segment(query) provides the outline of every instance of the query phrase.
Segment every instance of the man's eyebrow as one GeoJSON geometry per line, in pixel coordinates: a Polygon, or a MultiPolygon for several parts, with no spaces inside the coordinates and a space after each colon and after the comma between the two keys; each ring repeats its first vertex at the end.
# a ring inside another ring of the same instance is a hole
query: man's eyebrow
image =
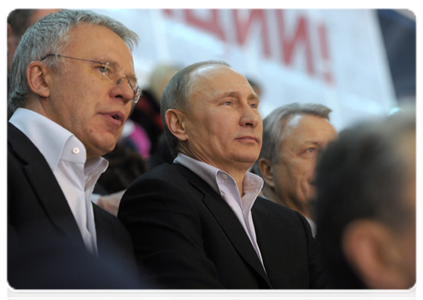
{"type": "Polygon", "coordinates": [[[306,146],[313,145],[317,146],[321,146],[322,144],[322,142],[321,141],[313,140],[307,140],[302,143],[306,146]]]}
{"type": "MultiPolygon", "coordinates": [[[[117,62],[108,59],[104,59],[101,61],[105,61],[104,65],[105,64],[108,62],[112,69],[117,70],[117,69],[121,69],[120,66],[117,62]]],[[[135,74],[124,74],[126,78],[127,78],[133,81],[137,82],[137,78],[135,74]]]]}
{"type": "MultiPolygon", "coordinates": [[[[229,91],[231,92],[222,93],[224,94],[220,95],[219,99],[227,97],[231,97],[238,98],[240,97],[240,93],[237,91],[229,91]]],[[[247,99],[250,100],[259,100],[258,96],[255,94],[251,93],[248,97],[247,99]]]]}

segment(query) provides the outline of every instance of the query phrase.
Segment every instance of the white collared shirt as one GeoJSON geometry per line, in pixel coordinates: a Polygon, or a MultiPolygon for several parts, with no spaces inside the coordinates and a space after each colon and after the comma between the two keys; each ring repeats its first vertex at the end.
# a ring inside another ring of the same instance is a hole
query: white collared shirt
{"type": "Polygon", "coordinates": [[[252,218],[251,209],[263,186],[263,178],[249,172],[246,173],[243,183],[243,196],[239,196],[239,190],[235,181],[229,174],[210,165],[187,156],[179,152],[174,161],[188,168],[202,179],[227,202],[239,220],[251,242],[253,247],[255,250],[259,259],[264,267],[260,250],[257,242],[254,224],[252,218]]]}
{"type": "Polygon", "coordinates": [[[18,108],[9,121],[26,135],[39,150],[46,160],[61,188],[69,205],[78,226],[87,249],[93,254],[97,254],[97,241],[91,197],[94,186],[99,177],[108,168],[108,161],[101,157],[87,160],[86,157],[86,149],[80,140],[67,130],[51,120],[33,111],[22,108],[18,108]]]}

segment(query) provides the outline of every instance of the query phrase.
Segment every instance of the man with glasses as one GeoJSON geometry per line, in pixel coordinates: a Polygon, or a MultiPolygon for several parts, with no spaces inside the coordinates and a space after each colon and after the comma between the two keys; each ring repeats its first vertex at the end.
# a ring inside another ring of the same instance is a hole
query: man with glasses
{"type": "Polygon", "coordinates": [[[11,78],[8,99],[8,216],[8,279],[13,288],[101,288],[134,287],[130,278],[135,278],[134,260],[131,240],[126,230],[116,218],[91,202],[91,194],[97,180],[109,164],[101,156],[113,150],[131,110],[131,103],[137,101],[141,92],[137,84],[131,51],[138,42],[138,36],[122,24],[108,17],[86,11],[63,10],[42,18],[27,30],[16,51],[11,68],[11,78]],[[94,275],[91,270],[101,270],[94,275]],[[46,266],[40,270],[39,265],[46,266]]]}

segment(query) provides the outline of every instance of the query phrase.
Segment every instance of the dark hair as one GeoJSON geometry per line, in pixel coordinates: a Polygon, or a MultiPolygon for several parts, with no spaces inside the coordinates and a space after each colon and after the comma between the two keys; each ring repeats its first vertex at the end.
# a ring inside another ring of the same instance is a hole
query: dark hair
{"type": "Polygon", "coordinates": [[[164,89],[162,95],[160,102],[160,106],[161,116],[167,143],[173,157],[175,157],[179,151],[179,141],[168,129],[165,118],[165,114],[168,109],[176,109],[185,112],[189,104],[189,100],[192,89],[191,78],[191,73],[202,67],[210,65],[217,65],[229,67],[231,66],[223,61],[209,60],[190,65],[181,70],[173,76],[164,89]]]}
{"type": "Polygon", "coordinates": [[[125,145],[117,143],[114,150],[103,156],[103,157],[109,161],[109,165],[106,171],[99,177],[98,183],[100,186],[107,190],[108,193],[115,193],[124,190],[137,178],[143,174],[148,170],[147,166],[145,162],[138,152],[125,145]]]}
{"type": "Polygon", "coordinates": [[[402,202],[405,185],[410,179],[413,174],[405,160],[404,153],[401,153],[399,145],[403,143],[402,139],[408,134],[415,134],[415,115],[411,113],[394,116],[371,123],[363,123],[352,128],[342,131],[336,141],[330,143],[319,158],[316,168],[316,197],[313,202],[317,231],[317,239],[324,247],[324,253],[330,272],[339,288],[364,288],[363,284],[348,265],[343,254],[342,245],[343,231],[353,220],[366,219],[376,220],[395,230],[401,230],[408,222],[411,212],[402,202]]]}
{"type": "Polygon", "coordinates": [[[16,9],[9,13],[7,20],[7,22],[11,27],[14,36],[18,39],[20,39],[30,25],[30,19],[36,10],[34,9],[16,9]]]}

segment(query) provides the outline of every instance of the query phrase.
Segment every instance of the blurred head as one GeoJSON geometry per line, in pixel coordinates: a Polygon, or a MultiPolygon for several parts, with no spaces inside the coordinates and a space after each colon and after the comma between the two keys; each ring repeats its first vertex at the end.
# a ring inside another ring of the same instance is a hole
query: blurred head
{"type": "Polygon", "coordinates": [[[50,119],[73,133],[86,146],[87,158],[97,157],[111,151],[114,147],[122,131],[123,125],[129,114],[134,93],[132,86],[137,86],[131,51],[138,41],[137,35],[118,22],[108,17],[88,11],[61,10],[40,19],[26,31],[16,51],[11,70],[11,79],[8,103],[9,116],[20,106],[37,112],[50,119]]]}
{"type": "Polygon", "coordinates": [[[257,109],[258,103],[258,98],[245,77],[233,70],[224,62],[208,61],[191,65],[177,73],[170,81],[163,92],[161,103],[161,114],[169,147],[174,156],[181,152],[196,159],[207,163],[230,173],[227,169],[233,168],[247,171],[258,157],[261,145],[262,122],[257,109]]]}
{"type": "Polygon", "coordinates": [[[162,94],[163,91],[166,85],[170,80],[180,69],[175,66],[164,64],[158,64],[154,69],[150,75],[149,82],[149,88],[155,97],[156,101],[160,101],[162,94]]]}
{"type": "Polygon", "coordinates": [[[14,54],[23,34],[25,33],[26,29],[36,22],[40,18],[51,13],[59,11],[58,9],[16,9],[11,12],[8,17],[7,22],[7,49],[8,54],[7,56],[8,60],[7,67],[9,71],[10,69],[14,55],[14,54]]]}
{"type": "Polygon", "coordinates": [[[314,194],[313,178],[317,156],[328,143],[336,138],[336,131],[329,122],[330,109],[322,105],[316,104],[301,104],[293,103],[276,109],[267,116],[263,122],[263,145],[260,156],[255,166],[255,171],[263,177],[265,183],[263,194],[270,199],[300,212],[306,216],[311,218],[310,201],[314,194]]]}
{"type": "Polygon", "coordinates": [[[404,112],[378,122],[362,124],[353,128],[344,130],[336,141],[330,144],[320,157],[316,170],[316,212],[317,238],[325,248],[325,254],[330,271],[339,288],[357,288],[364,287],[380,289],[409,288],[415,284],[416,276],[415,270],[416,248],[416,217],[415,213],[416,187],[416,148],[415,113],[404,112]]]}
{"type": "Polygon", "coordinates": [[[259,98],[260,99],[262,92],[261,86],[254,80],[250,79],[252,78],[247,78],[248,81],[251,86],[256,94],[259,98]]]}

